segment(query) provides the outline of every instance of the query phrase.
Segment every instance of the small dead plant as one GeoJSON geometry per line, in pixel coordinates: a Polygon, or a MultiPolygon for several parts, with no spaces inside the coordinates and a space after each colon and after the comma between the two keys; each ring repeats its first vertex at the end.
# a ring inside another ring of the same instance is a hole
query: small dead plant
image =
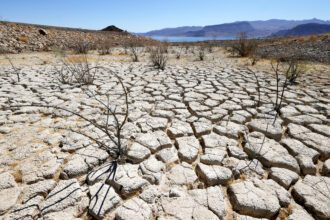
{"type": "Polygon", "coordinates": [[[85,40],[79,39],[78,38],[72,46],[71,44],[72,50],[73,48],[74,53],[79,54],[88,54],[88,53],[92,48],[92,47],[91,43],[85,40]]]}
{"type": "MultiPolygon", "coordinates": [[[[14,64],[11,58],[7,55],[5,55],[6,60],[7,59],[11,66],[11,72],[16,75],[17,81],[19,83],[21,79],[21,72],[22,72],[21,68],[19,68],[16,66],[14,64]]],[[[13,80],[13,83],[15,83],[15,80],[13,80]]]]}
{"type": "Polygon", "coordinates": [[[305,64],[297,60],[293,59],[288,61],[291,66],[291,68],[288,74],[288,83],[292,85],[297,83],[298,76],[299,77],[305,73],[307,69],[305,64]]]}
{"type": "Polygon", "coordinates": [[[62,59],[61,62],[60,67],[54,66],[55,71],[54,71],[56,78],[57,81],[63,84],[71,84],[90,85],[94,84],[94,82],[97,72],[97,71],[101,68],[96,65],[97,64],[93,65],[88,61],[87,55],[85,55],[78,57],[80,58],[76,61],[71,61],[67,59],[62,59]]]}
{"type": "Polygon", "coordinates": [[[101,55],[110,55],[112,52],[113,48],[110,40],[106,39],[107,40],[100,40],[97,44],[97,50],[100,56],[101,55]]]}
{"type": "Polygon", "coordinates": [[[200,61],[204,61],[205,57],[205,46],[199,46],[198,49],[198,60],[200,61]]]}
{"type": "Polygon", "coordinates": [[[241,32],[238,36],[236,41],[235,42],[231,47],[231,51],[235,54],[241,57],[246,57],[251,55],[254,54],[255,50],[256,50],[257,46],[256,42],[254,40],[248,39],[247,35],[245,32],[241,32]]]}
{"type": "Polygon", "coordinates": [[[165,48],[161,46],[158,46],[154,48],[151,48],[150,55],[150,57],[149,57],[152,64],[156,69],[164,70],[167,62],[168,58],[165,51],[165,48]]]}
{"type": "Polygon", "coordinates": [[[129,48],[130,52],[130,56],[131,56],[133,62],[139,62],[139,58],[140,54],[142,51],[142,47],[140,45],[136,44],[130,44],[129,48]]]}

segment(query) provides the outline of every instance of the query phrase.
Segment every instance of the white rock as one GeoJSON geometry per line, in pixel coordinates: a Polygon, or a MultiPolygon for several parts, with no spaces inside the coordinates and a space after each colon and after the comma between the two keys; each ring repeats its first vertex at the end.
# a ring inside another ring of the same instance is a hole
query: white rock
{"type": "Polygon", "coordinates": [[[117,194],[112,187],[106,184],[98,183],[94,185],[89,187],[90,192],[91,196],[91,201],[89,207],[89,212],[97,219],[102,219],[107,212],[109,212],[115,208],[121,201],[120,197],[117,194]]]}
{"type": "Polygon", "coordinates": [[[277,142],[275,140],[264,137],[264,135],[258,132],[253,132],[248,135],[248,141],[245,146],[245,150],[251,158],[260,158],[259,160],[264,164],[262,165],[269,167],[274,166],[289,169],[298,173],[300,172],[299,166],[295,158],[291,156],[287,150],[281,145],[277,142]]]}
{"type": "Polygon", "coordinates": [[[307,175],[303,180],[299,180],[294,186],[292,191],[293,195],[298,202],[303,204],[310,212],[314,213],[320,219],[330,219],[330,207],[329,205],[330,191],[328,190],[330,186],[330,178],[326,177],[323,177],[307,175]]]}
{"type": "Polygon", "coordinates": [[[156,154],[157,158],[161,160],[163,162],[167,164],[177,162],[179,160],[178,153],[177,149],[174,146],[170,148],[166,148],[162,150],[161,150],[156,154]]]}
{"type": "Polygon", "coordinates": [[[220,166],[214,165],[208,166],[210,165],[205,165],[201,163],[198,163],[196,169],[196,171],[198,175],[206,184],[211,186],[221,184],[226,184],[232,177],[232,173],[230,169],[220,166]]]}
{"type": "Polygon", "coordinates": [[[150,156],[151,153],[149,149],[140,144],[136,142],[132,144],[128,150],[127,155],[130,160],[134,163],[139,163],[150,156]]]}
{"type": "Polygon", "coordinates": [[[152,212],[148,204],[146,203],[142,200],[138,198],[133,198],[127,201],[116,210],[116,219],[121,220],[133,220],[131,219],[138,220],[150,220],[152,217],[152,212]]]}
{"type": "Polygon", "coordinates": [[[154,153],[158,151],[163,148],[167,148],[172,146],[172,143],[168,136],[167,136],[165,132],[161,131],[157,131],[150,133],[146,133],[137,135],[136,139],[136,143],[137,142],[143,145],[153,152],[154,153]]]}
{"type": "Polygon", "coordinates": [[[194,162],[197,158],[199,152],[201,148],[201,147],[198,141],[195,137],[191,136],[187,137],[181,137],[176,139],[178,148],[178,152],[179,156],[182,160],[187,162],[190,163],[194,162]]]}
{"type": "Polygon", "coordinates": [[[192,166],[184,162],[181,164],[175,165],[175,166],[171,168],[171,169],[167,175],[168,179],[169,179],[171,184],[180,185],[186,185],[193,184],[198,178],[196,174],[192,168],[192,166]]]}
{"type": "Polygon", "coordinates": [[[240,213],[240,214],[249,215],[253,217],[262,218],[270,218],[275,215],[279,211],[280,207],[279,201],[277,197],[273,195],[269,192],[259,188],[255,186],[252,182],[248,181],[243,182],[235,183],[229,186],[229,193],[230,197],[234,210],[240,213]]]}
{"type": "Polygon", "coordinates": [[[142,177],[150,182],[150,183],[155,184],[159,184],[160,181],[162,176],[162,171],[163,171],[165,167],[163,163],[160,161],[159,161],[154,157],[150,157],[150,158],[146,160],[140,164],[140,168],[142,172],[143,176],[142,177]]]}
{"type": "Polygon", "coordinates": [[[0,191],[4,189],[15,187],[17,186],[17,183],[16,183],[14,178],[9,172],[5,172],[0,174],[0,191]]]}
{"type": "Polygon", "coordinates": [[[273,125],[273,120],[265,119],[254,119],[246,125],[251,129],[251,130],[260,132],[264,134],[268,137],[274,139],[278,141],[281,139],[282,133],[282,129],[281,124],[277,120],[273,125]]]}
{"type": "Polygon", "coordinates": [[[81,197],[81,189],[79,184],[77,180],[76,179],[73,179],[69,180],[64,180],[60,181],[57,185],[48,195],[45,200],[41,205],[40,207],[40,211],[43,215],[51,212],[55,212],[60,211],[70,206],[74,206],[75,205],[80,201],[81,197]]]}
{"type": "Polygon", "coordinates": [[[1,190],[0,193],[0,214],[2,214],[7,211],[15,205],[21,192],[20,188],[16,187],[12,187],[14,188],[9,188],[1,190]]]}
{"type": "Polygon", "coordinates": [[[270,171],[270,178],[271,178],[275,181],[282,186],[287,189],[298,180],[299,176],[298,174],[290,170],[282,168],[272,167],[270,171]]]}

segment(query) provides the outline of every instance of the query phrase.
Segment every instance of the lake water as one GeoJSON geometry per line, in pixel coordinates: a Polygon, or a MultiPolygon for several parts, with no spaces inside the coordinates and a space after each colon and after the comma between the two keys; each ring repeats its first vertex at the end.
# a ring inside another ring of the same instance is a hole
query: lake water
{"type": "Polygon", "coordinates": [[[180,37],[156,36],[150,36],[150,38],[160,41],[175,42],[198,42],[202,41],[219,40],[230,40],[237,39],[234,37],[180,37]]]}

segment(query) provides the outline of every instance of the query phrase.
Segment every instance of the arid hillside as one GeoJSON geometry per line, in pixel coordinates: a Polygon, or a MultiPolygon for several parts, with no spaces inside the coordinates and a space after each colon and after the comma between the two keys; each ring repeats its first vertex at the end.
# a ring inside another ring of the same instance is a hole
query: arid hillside
{"type": "Polygon", "coordinates": [[[111,42],[112,46],[122,46],[134,43],[142,44],[146,45],[156,43],[153,40],[143,37],[132,35],[126,32],[110,31],[102,31],[79,29],[71,28],[55,27],[39,25],[5,22],[0,22],[0,50],[10,53],[16,53],[32,51],[48,51],[53,50],[56,48],[67,48],[69,49],[75,47],[77,43],[84,41],[83,42],[94,47],[100,42],[106,41],[111,42]]]}

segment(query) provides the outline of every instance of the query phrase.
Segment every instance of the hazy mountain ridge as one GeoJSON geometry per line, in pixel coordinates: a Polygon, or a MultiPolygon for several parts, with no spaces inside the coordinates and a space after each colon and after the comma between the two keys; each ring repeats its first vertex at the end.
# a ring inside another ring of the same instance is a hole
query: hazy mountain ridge
{"type": "Polygon", "coordinates": [[[272,35],[280,31],[288,30],[300,25],[312,23],[315,24],[326,24],[330,25],[330,21],[321,20],[314,18],[315,19],[301,20],[290,20],[272,19],[264,21],[259,20],[255,21],[241,21],[229,23],[220,24],[216,25],[210,25],[202,27],[198,26],[188,26],[172,28],[168,28],[141,33],[141,35],[148,36],[171,36],[204,37],[208,37],[212,36],[217,37],[221,37],[236,36],[240,32],[245,32],[251,37],[264,37],[272,35]]]}
{"type": "Polygon", "coordinates": [[[306,35],[319,34],[330,33],[330,24],[325,24],[311,23],[307,23],[309,24],[305,24],[299,25],[291,29],[287,30],[282,30],[272,35],[273,36],[302,36],[306,35]]]}
{"type": "Polygon", "coordinates": [[[150,31],[145,33],[141,33],[141,35],[148,36],[179,36],[188,32],[197,31],[198,31],[204,28],[201,26],[184,26],[182,27],[171,28],[167,28],[156,30],[150,31]]]}
{"type": "Polygon", "coordinates": [[[186,36],[202,37],[203,36],[233,36],[237,34],[239,32],[248,32],[246,33],[252,32],[255,30],[251,25],[249,22],[236,22],[234,23],[228,23],[224,24],[216,25],[205,26],[202,30],[196,31],[191,31],[186,33],[186,36]]]}

